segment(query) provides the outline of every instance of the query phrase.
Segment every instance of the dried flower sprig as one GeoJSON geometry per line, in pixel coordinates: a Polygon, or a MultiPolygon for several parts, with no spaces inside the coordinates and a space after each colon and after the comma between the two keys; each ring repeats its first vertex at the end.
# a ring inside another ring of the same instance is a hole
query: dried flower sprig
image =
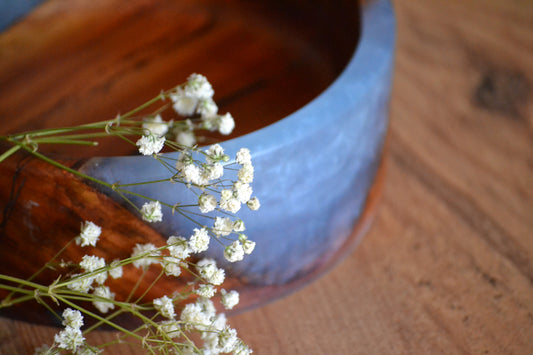
{"type": "Polygon", "coordinates": [[[204,76],[193,73],[187,82],[160,94],[134,110],[110,120],[68,128],[48,129],[0,137],[13,146],[0,156],[0,163],[21,149],[57,167],[114,191],[136,210],[144,221],[154,224],[164,219],[162,207],[166,206],[197,224],[189,237],[169,236],[165,245],[136,244],[129,257],[119,260],[108,260],[88,253],[80,260],[55,262],[63,251],[74,245],[96,248],[103,229],[91,221],[81,221],[80,232],[47,264],[28,280],[0,274],[0,288],[10,292],[0,303],[0,309],[35,299],[60,319],[64,327],[55,337],[51,346],[44,346],[36,350],[36,354],[98,354],[112,345],[134,340],[150,353],[199,354],[217,354],[221,353],[248,354],[252,352],[229,326],[223,313],[217,313],[212,298],[219,292],[221,305],[226,309],[231,309],[240,301],[236,290],[219,289],[225,278],[225,271],[217,266],[215,260],[204,257],[193,263],[191,256],[207,251],[212,238],[225,245],[224,256],[229,262],[238,262],[253,251],[255,244],[244,234],[245,226],[243,220],[230,218],[245,204],[253,211],[260,207],[258,197],[252,197],[254,173],[250,151],[245,148],[239,149],[233,162],[220,145],[215,144],[203,149],[196,145],[198,130],[218,131],[222,134],[230,134],[235,124],[231,114],[218,115],[218,107],[213,100],[214,90],[204,76]],[[39,152],[39,146],[45,144],[96,145],[101,137],[117,137],[135,146],[140,154],[155,159],[169,170],[169,179],[127,184],[112,184],[81,173],[47,157],[39,152]],[[193,277],[182,290],[157,298],[148,303],[141,298],[130,300],[149,267],[160,267],[160,275],[142,294],[147,294],[162,275],[180,278],[184,273],[193,277]],[[185,205],[171,201],[162,201],[129,190],[132,186],[165,182],[183,183],[197,198],[197,204],[185,205]],[[123,277],[123,268],[139,268],[139,281],[126,300],[117,300],[108,280],[123,277]],[[91,345],[86,342],[86,335],[101,325],[107,325],[122,332],[114,343],[91,345]],[[32,280],[46,267],[61,272],[51,285],[42,285],[32,280]],[[141,325],[134,329],[126,329],[113,321],[121,314],[128,314],[138,319],[141,325]],[[170,107],[180,118],[164,121],[161,114],[170,107]],[[236,179],[227,179],[224,174],[225,169],[238,170],[236,179]],[[129,199],[130,195],[147,200],[140,207],[129,199]],[[179,152],[178,159],[160,153],[165,149],[179,152]],[[135,116],[159,103],[158,107],[149,115],[135,116]],[[94,319],[94,325],[82,330],[87,316],[94,319]],[[65,308],[61,316],[54,311],[51,302],[65,308]],[[201,346],[193,341],[192,333],[198,333],[203,341],[201,346]],[[213,222],[208,226],[205,220],[197,221],[201,216],[213,222]],[[87,303],[92,304],[94,310],[87,307],[87,303]]]}

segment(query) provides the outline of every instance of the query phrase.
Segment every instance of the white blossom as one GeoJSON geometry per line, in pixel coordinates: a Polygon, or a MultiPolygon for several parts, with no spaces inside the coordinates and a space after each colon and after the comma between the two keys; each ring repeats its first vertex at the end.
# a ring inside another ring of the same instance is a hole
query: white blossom
{"type": "Polygon", "coordinates": [[[238,201],[239,200],[242,203],[247,203],[250,199],[253,191],[250,185],[246,183],[244,183],[240,181],[236,181],[233,185],[233,189],[234,195],[238,201]]]}
{"type": "Polygon", "coordinates": [[[244,164],[238,173],[238,178],[242,183],[246,183],[248,184],[252,182],[253,182],[254,176],[254,169],[253,165],[249,164],[244,164]]]}
{"type": "Polygon", "coordinates": [[[81,274],[76,274],[72,275],[72,279],[74,279],[74,281],[72,281],[67,284],[67,288],[71,289],[71,290],[83,293],[87,293],[91,290],[93,282],[94,282],[94,278],[93,276],[89,277],[81,274]]]}
{"type": "Polygon", "coordinates": [[[156,299],[153,300],[153,304],[155,309],[160,312],[162,316],[170,319],[174,319],[176,315],[175,312],[174,307],[173,300],[165,295],[163,297],[156,299]]]}
{"type": "Polygon", "coordinates": [[[162,149],[164,145],[165,141],[165,137],[160,137],[152,135],[144,135],[135,143],[139,148],[139,152],[144,155],[150,155],[159,153],[162,149]]]}
{"type": "Polygon", "coordinates": [[[173,276],[177,277],[181,274],[180,259],[170,256],[169,258],[168,256],[163,259],[162,264],[164,271],[167,276],[173,276]]]}
{"type": "Polygon", "coordinates": [[[83,345],[85,340],[80,329],[69,326],[66,326],[60,333],[55,335],[54,340],[58,347],[62,349],[70,351],[75,353],[79,347],[83,345]]]}
{"type": "Polygon", "coordinates": [[[159,263],[158,257],[160,256],[160,251],[155,249],[157,248],[151,243],[145,244],[136,244],[133,250],[132,254],[132,258],[136,258],[140,256],[140,255],[147,254],[137,260],[133,261],[133,265],[138,268],[145,268],[154,263],[159,263]]]}
{"type": "Polygon", "coordinates": [[[232,232],[233,228],[233,223],[231,219],[226,217],[215,217],[215,220],[213,228],[213,232],[218,236],[226,236],[230,234],[232,232]]]}
{"type": "Polygon", "coordinates": [[[219,117],[219,122],[218,129],[221,134],[225,135],[229,135],[233,130],[235,126],[235,123],[233,118],[230,113],[227,113],[219,117]]]}
{"type": "Polygon", "coordinates": [[[65,326],[69,326],[76,329],[80,329],[81,327],[84,323],[83,321],[83,317],[80,311],[69,308],[68,308],[64,310],[62,314],[63,320],[62,324],[65,326]]]}
{"type": "Polygon", "coordinates": [[[197,105],[196,112],[202,116],[203,117],[210,117],[216,115],[218,111],[218,108],[216,104],[212,98],[207,98],[205,99],[201,99],[199,100],[197,105]]]}
{"type": "Polygon", "coordinates": [[[91,246],[96,246],[98,239],[101,234],[101,228],[92,222],[90,221],[86,221],[81,224],[81,230],[80,234],[75,241],[77,245],[81,245],[82,247],[90,245],[91,246]]]}
{"type": "Polygon", "coordinates": [[[245,226],[244,222],[240,219],[239,219],[234,222],[233,223],[233,227],[232,227],[235,232],[243,232],[245,230],[245,226]]]}
{"type": "Polygon", "coordinates": [[[161,208],[161,205],[159,201],[152,201],[148,202],[145,202],[141,208],[140,213],[141,211],[142,218],[144,221],[151,222],[158,222],[162,221],[163,215],[161,208]]]}
{"type": "Polygon", "coordinates": [[[225,158],[224,149],[218,144],[213,144],[205,151],[206,155],[206,158],[207,162],[212,163],[217,162],[225,158]]]}
{"type": "Polygon", "coordinates": [[[244,250],[240,242],[238,241],[234,241],[231,245],[227,246],[226,247],[224,251],[224,256],[227,260],[231,262],[235,262],[243,260],[244,254],[244,250]]]}
{"type": "Polygon", "coordinates": [[[220,208],[231,213],[235,213],[239,211],[241,207],[241,202],[236,198],[232,196],[232,197],[228,199],[223,199],[222,197],[219,202],[220,208]]]}
{"type": "Polygon", "coordinates": [[[158,324],[158,328],[165,336],[169,338],[173,338],[177,337],[181,334],[180,327],[179,323],[177,321],[173,320],[166,320],[164,321],[163,321],[158,324]]]}
{"type": "Polygon", "coordinates": [[[115,260],[110,264],[109,274],[112,278],[117,279],[123,276],[123,269],[121,265],[119,265],[120,260],[115,260]]]}
{"type": "MultiPolygon", "coordinates": [[[[114,298],[115,294],[111,292],[108,286],[98,286],[93,292],[93,294],[100,297],[105,299],[114,300],[114,298]]],[[[115,305],[111,302],[107,302],[102,300],[95,300],[94,302],[93,300],[93,305],[102,313],[107,313],[110,309],[114,309],[115,305]]]]}
{"type": "Polygon", "coordinates": [[[221,293],[221,302],[224,307],[224,308],[229,310],[239,303],[239,294],[236,290],[232,290],[228,292],[222,288],[221,293]]]}
{"type": "Polygon", "coordinates": [[[193,234],[190,239],[188,244],[191,251],[195,253],[199,253],[204,251],[208,249],[210,238],[208,234],[208,232],[206,228],[203,227],[200,229],[195,228],[193,231],[193,234]]]}
{"type": "Polygon", "coordinates": [[[251,155],[249,149],[245,148],[242,148],[237,152],[236,157],[236,162],[241,165],[251,164],[251,155]]]}
{"type": "Polygon", "coordinates": [[[188,147],[193,147],[196,143],[196,137],[193,131],[180,131],[178,132],[177,132],[175,141],[179,144],[188,147]]]}
{"type": "Polygon", "coordinates": [[[168,249],[171,256],[178,259],[184,259],[188,257],[191,251],[188,244],[186,239],[182,237],[178,236],[170,236],[167,241],[168,249]]]}
{"type": "Polygon", "coordinates": [[[219,332],[218,335],[218,348],[220,352],[224,353],[228,353],[232,351],[235,347],[238,339],[236,330],[227,326],[219,332]]]}
{"type": "Polygon", "coordinates": [[[209,284],[201,284],[196,291],[197,294],[203,297],[207,298],[211,298],[215,295],[216,291],[216,290],[213,285],[209,284]]]}
{"type": "Polygon", "coordinates": [[[247,202],[247,206],[252,210],[254,211],[259,209],[260,207],[260,203],[258,198],[257,197],[253,197],[247,202]]]}
{"type": "MultiPolygon", "coordinates": [[[[104,259],[96,256],[90,255],[84,255],[79,265],[87,272],[93,272],[99,269],[104,268],[106,264],[104,259]]],[[[99,284],[103,284],[107,278],[107,273],[105,270],[101,270],[101,271],[91,277],[99,284]]]]}
{"type": "Polygon", "coordinates": [[[217,206],[217,202],[216,197],[210,194],[204,193],[199,196],[198,200],[199,208],[202,213],[207,213],[213,211],[217,206]]]}
{"type": "Polygon", "coordinates": [[[243,248],[245,254],[251,254],[255,248],[256,244],[255,242],[247,239],[244,239],[246,240],[241,241],[243,248]]]}
{"type": "Polygon", "coordinates": [[[225,277],[225,273],[223,269],[221,269],[216,266],[216,262],[212,259],[208,258],[204,258],[196,263],[196,268],[200,275],[205,281],[214,285],[219,285],[223,282],[225,277]]]}
{"type": "Polygon", "coordinates": [[[152,135],[158,137],[164,136],[168,131],[168,123],[162,120],[162,118],[159,114],[154,117],[146,119],[142,126],[144,130],[144,135],[152,135]]]}
{"type": "Polygon", "coordinates": [[[173,103],[173,109],[180,115],[185,117],[193,115],[196,109],[198,103],[198,99],[194,97],[190,97],[185,95],[184,91],[178,91],[177,93],[169,95],[173,103]]]}
{"type": "Polygon", "coordinates": [[[236,355],[249,355],[254,352],[250,349],[248,345],[247,345],[239,339],[236,344],[233,350],[233,354],[236,355]]]}
{"type": "Polygon", "coordinates": [[[208,81],[206,77],[200,74],[195,73],[190,75],[186,84],[184,88],[184,93],[186,96],[193,97],[197,98],[199,100],[212,98],[214,94],[214,91],[211,85],[208,81]]]}
{"type": "Polygon", "coordinates": [[[199,305],[195,303],[190,303],[185,306],[180,315],[180,320],[187,325],[192,326],[198,329],[202,329],[210,322],[208,316],[204,313],[199,305]]]}

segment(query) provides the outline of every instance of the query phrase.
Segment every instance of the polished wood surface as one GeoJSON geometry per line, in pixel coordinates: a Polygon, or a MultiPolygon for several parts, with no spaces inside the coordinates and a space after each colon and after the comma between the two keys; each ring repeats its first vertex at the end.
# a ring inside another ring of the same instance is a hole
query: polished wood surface
{"type": "MultiPolygon", "coordinates": [[[[527,1],[489,0],[485,1],[397,0],[395,4],[398,18],[398,47],[391,113],[391,125],[384,196],[373,226],[356,251],[334,270],[318,281],[290,297],[267,306],[232,318],[231,323],[258,354],[527,354],[533,353],[533,96],[533,2],[527,1]]],[[[2,319],[0,323],[0,354],[27,354],[37,345],[52,340],[55,329],[2,319]]],[[[113,339],[111,333],[94,333],[90,340],[113,339]]],[[[130,354],[132,349],[122,349],[113,353],[130,354]]]]}

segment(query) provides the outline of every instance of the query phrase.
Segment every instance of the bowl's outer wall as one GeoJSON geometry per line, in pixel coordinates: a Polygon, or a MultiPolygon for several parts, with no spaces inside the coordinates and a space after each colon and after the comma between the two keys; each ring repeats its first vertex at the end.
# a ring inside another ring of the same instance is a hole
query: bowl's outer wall
{"type": "MultiPolygon", "coordinates": [[[[225,266],[229,273],[249,283],[260,285],[273,285],[286,283],[311,271],[320,258],[339,248],[350,235],[354,224],[364,209],[366,198],[382,158],[382,151],[388,123],[388,107],[391,85],[395,38],[395,20],[390,0],[368,1],[362,12],[362,24],[360,42],[353,57],[343,72],[331,86],[312,102],[284,119],[255,132],[221,143],[231,157],[243,146],[251,150],[255,168],[254,193],[261,201],[260,211],[252,212],[245,207],[237,214],[245,223],[247,236],[257,244],[254,254],[240,262],[228,265],[223,259],[221,244],[213,241],[207,255],[225,266]]],[[[112,183],[127,183],[168,178],[168,171],[151,157],[131,157],[95,158],[88,161],[82,169],[89,174],[112,183]]],[[[185,204],[197,202],[193,194],[180,184],[141,185],[135,191],[172,204],[179,201],[185,204]]],[[[165,222],[152,225],[164,234],[188,236],[196,225],[167,209],[165,213],[165,222]]],[[[206,219],[202,222],[209,226],[213,221],[206,219]]],[[[169,156],[178,157],[171,152],[169,156]]],[[[139,205],[144,201],[136,200],[139,205]]]]}

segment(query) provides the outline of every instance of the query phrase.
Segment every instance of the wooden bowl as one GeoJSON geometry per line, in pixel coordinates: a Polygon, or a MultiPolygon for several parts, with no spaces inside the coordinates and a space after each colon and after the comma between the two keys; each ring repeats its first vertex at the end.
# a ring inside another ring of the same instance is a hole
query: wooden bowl
{"type": "MultiPolygon", "coordinates": [[[[74,0],[69,2],[49,0],[0,34],[0,116],[3,133],[48,127],[69,126],[113,117],[119,112],[124,112],[184,80],[192,71],[204,74],[212,82],[221,111],[230,111],[237,120],[236,132],[221,144],[231,157],[241,146],[251,149],[255,167],[254,194],[261,198],[259,213],[238,212],[247,225],[246,235],[258,243],[253,255],[235,264],[224,263],[221,248],[211,248],[207,254],[226,266],[229,276],[224,288],[235,288],[241,292],[240,310],[267,303],[294,290],[320,275],[352,250],[367,229],[383,184],[383,147],[386,134],[394,48],[394,16],[389,0],[361,1],[349,0],[304,2],[296,0],[250,2],[205,0],[157,1],[140,0],[127,2],[74,0]]],[[[164,224],[146,225],[107,190],[101,189],[21,153],[0,164],[0,210],[4,211],[0,227],[0,272],[27,278],[79,231],[80,221],[91,220],[104,228],[98,250],[69,248],[62,258],[78,261],[87,251],[111,259],[128,256],[136,242],[162,245],[169,234],[189,235],[193,225],[177,215],[164,224]]],[[[131,148],[104,141],[96,150],[75,150],[53,147],[45,151],[75,169],[112,183],[157,179],[165,173],[152,159],[131,155],[131,148]]],[[[191,198],[186,189],[171,184],[154,188],[139,187],[138,191],[163,200],[170,195],[182,202],[191,198]]],[[[50,323],[50,316],[26,305],[3,314],[35,322],[50,323]]],[[[138,278],[133,269],[111,285],[119,300],[125,297],[138,278]]],[[[167,293],[181,286],[175,279],[164,279],[146,296],[146,300],[167,293]]],[[[38,282],[53,281],[53,273],[43,273],[38,282]]],[[[153,278],[159,271],[150,269],[153,278]]]]}

